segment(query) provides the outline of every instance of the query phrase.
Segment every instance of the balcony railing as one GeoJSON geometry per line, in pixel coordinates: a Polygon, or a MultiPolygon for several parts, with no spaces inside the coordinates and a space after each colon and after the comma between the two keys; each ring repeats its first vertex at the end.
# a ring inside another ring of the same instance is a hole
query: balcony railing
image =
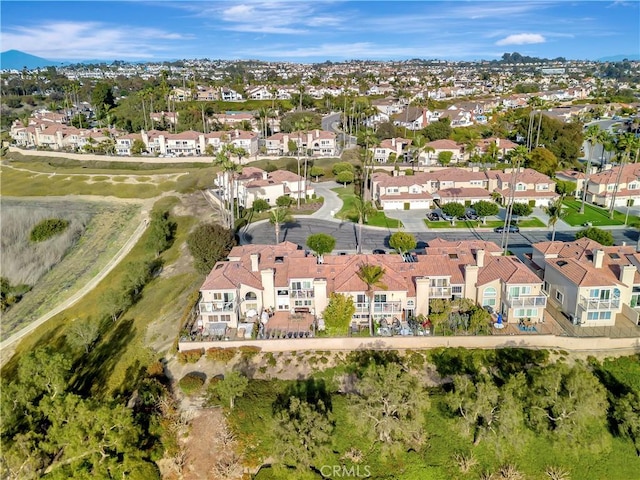
{"type": "Polygon", "coordinates": [[[507,301],[508,305],[512,308],[541,307],[545,309],[547,302],[547,295],[538,295],[534,296],[532,295],[530,296],[518,296],[514,297],[508,296],[507,301]]]}
{"type": "Polygon", "coordinates": [[[312,289],[304,289],[302,290],[290,290],[290,297],[293,298],[301,299],[308,298],[314,298],[314,290],[312,289]]]}
{"type": "Polygon", "coordinates": [[[609,310],[616,309],[620,308],[620,298],[606,299],[590,298],[580,297],[580,306],[585,310],[609,310]]]}
{"type": "Polygon", "coordinates": [[[235,311],[235,302],[213,301],[215,302],[200,302],[200,313],[229,312],[235,311]]]}
{"type": "MultiPolygon", "coordinates": [[[[389,314],[400,313],[402,309],[401,305],[401,301],[393,301],[391,302],[374,302],[373,310],[375,314],[389,314]]],[[[368,301],[363,303],[355,303],[356,309],[356,313],[369,313],[369,305],[368,301]]]]}
{"type": "Polygon", "coordinates": [[[430,287],[429,290],[429,297],[432,298],[448,298],[452,296],[452,290],[450,286],[443,286],[441,287],[430,287]]]}

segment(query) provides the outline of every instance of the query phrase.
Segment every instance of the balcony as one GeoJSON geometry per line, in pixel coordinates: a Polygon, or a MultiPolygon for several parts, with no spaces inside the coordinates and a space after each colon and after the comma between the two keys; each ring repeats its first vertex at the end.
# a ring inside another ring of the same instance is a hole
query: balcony
{"type": "Polygon", "coordinates": [[[312,289],[304,289],[300,290],[290,290],[290,297],[292,298],[299,299],[314,298],[314,290],[312,289]]]}
{"type": "Polygon", "coordinates": [[[547,295],[530,295],[528,296],[520,296],[514,297],[508,296],[506,300],[510,308],[523,308],[538,307],[545,308],[547,304],[547,295]]]}
{"type": "Polygon", "coordinates": [[[620,298],[607,299],[591,298],[580,297],[580,307],[585,310],[611,310],[620,308],[620,298]]]}
{"type": "MultiPolygon", "coordinates": [[[[374,315],[383,315],[387,314],[391,315],[393,314],[400,313],[402,309],[401,301],[394,301],[390,302],[374,302],[374,308],[373,306],[374,315]]],[[[368,301],[363,303],[355,303],[356,313],[369,313],[369,305],[368,301]]]]}
{"type": "Polygon", "coordinates": [[[450,298],[452,295],[452,290],[450,286],[443,286],[441,287],[430,287],[429,290],[429,297],[432,298],[450,298]]]}
{"type": "Polygon", "coordinates": [[[235,302],[231,301],[230,302],[218,301],[212,302],[200,302],[200,314],[206,313],[225,312],[231,312],[235,311],[235,302]]]}

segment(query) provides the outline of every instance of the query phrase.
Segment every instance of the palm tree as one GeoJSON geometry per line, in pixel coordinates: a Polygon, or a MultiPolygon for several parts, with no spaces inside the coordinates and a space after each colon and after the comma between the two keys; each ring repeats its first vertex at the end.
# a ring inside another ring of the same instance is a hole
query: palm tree
{"type": "Polygon", "coordinates": [[[530,155],[527,147],[520,145],[511,152],[511,160],[513,164],[513,170],[509,185],[511,193],[506,208],[505,220],[502,238],[502,245],[505,256],[508,250],[509,232],[509,227],[512,217],[513,205],[515,201],[515,190],[517,182],[517,178],[520,171],[521,166],[525,164],[530,155]]]}
{"type": "Polygon", "coordinates": [[[276,240],[276,244],[280,244],[280,237],[281,225],[292,221],[292,217],[290,212],[287,207],[279,207],[270,211],[269,220],[274,227],[276,240]]]}
{"type": "Polygon", "coordinates": [[[616,146],[617,154],[619,162],[618,169],[618,173],[611,200],[611,204],[609,208],[610,218],[613,219],[615,211],[615,203],[625,163],[628,163],[630,158],[631,153],[636,147],[636,136],[632,133],[626,133],[619,136],[616,146]]]}
{"type": "Polygon", "coordinates": [[[358,137],[358,144],[364,147],[364,157],[363,161],[364,173],[364,182],[363,195],[365,199],[371,199],[370,192],[368,191],[369,175],[369,169],[370,159],[372,160],[373,155],[370,155],[369,148],[374,148],[380,144],[379,140],[374,131],[370,129],[366,129],[362,131],[358,137]]]}
{"type": "MultiPolygon", "coordinates": [[[[294,130],[298,133],[300,140],[297,150],[297,163],[299,180],[298,181],[298,203],[297,201],[298,208],[300,208],[302,189],[301,181],[300,156],[300,152],[303,147],[303,140],[306,135],[307,137],[307,131],[311,123],[311,119],[307,116],[304,116],[301,120],[294,122],[294,130]]],[[[305,152],[304,179],[304,193],[306,199],[307,183],[307,175],[308,159],[307,152],[305,152]]]]}
{"type": "Polygon", "coordinates": [[[374,335],[373,327],[374,295],[374,288],[385,290],[388,288],[382,281],[385,274],[385,269],[379,265],[367,264],[361,264],[356,274],[362,282],[366,284],[367,288],[365,293],[369,301],[369,324],[370,336],[374,335]]]}
{"type": "Polygon", "coordinates": [[[556,227],[557,221],[565,218],[568,212],[564,208],[563,201],[563,197],[559,197],[559,198],[544,208],[544,212],[549,216],[548,225],[550,227],[552,227],[552,234],[551,241],[555,241],[556,227]]]}
{"type": "Polygon", "coordinates": [[[223,148],[217,155],[214,164],[218,166],[223,170],[227,187],[225,189],[229,196],[229,210],[227,213],[227,228],[231,229],[235,228],[235,223],[234,202],[235,204],[234,187],[235,173],[239,171],[240,166],[230,159],[228,148],[223,148]]]}
{"type": "Polygon", "coordinates": [[[585,133],[585,139],[589,145],[589,152],[586,169],[581,204],[579,212],[580,214],[584,214],[584,209],[586,198],[587,186],[589,179],[593,154],[596,145],[601,139],[601,131],[598,125],[590,125],[587,129],[585,133]]]}
{"type": "Polygon", "coordinates": [[[429,141],[424,135],[419,134],[412,140],[412,149],[413,153],[412,158],[414,164],[414,168],[417,162],[418,167],[417,172],[419,169],[419,164],[420,156],[424,153],[434,153],[435,149],[428,145],[429,141]]]}
{"type": "Polygon", "coordinates": [[[366,220],[367,216],[374,214],[376,210],[372,202],[363,200],[361,197],[356,197],[353,205],[353,209],[357,215],[358,219],[358,232],[357,253],[360,254],[362,253],[362,227],[366,220]]]}

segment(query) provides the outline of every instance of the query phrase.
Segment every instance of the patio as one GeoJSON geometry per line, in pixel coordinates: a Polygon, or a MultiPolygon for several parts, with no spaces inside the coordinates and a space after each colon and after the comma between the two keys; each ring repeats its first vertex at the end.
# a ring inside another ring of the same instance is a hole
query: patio
{"type": "Polygon", "coordinates": [[[278,311],[273,314],[261,330],[262,335],[259,334],[259,338],[306,338],[314,336],[314,323],[315,319],[313,314],[307,313],[291,313],[287,311],[278,311]]]}

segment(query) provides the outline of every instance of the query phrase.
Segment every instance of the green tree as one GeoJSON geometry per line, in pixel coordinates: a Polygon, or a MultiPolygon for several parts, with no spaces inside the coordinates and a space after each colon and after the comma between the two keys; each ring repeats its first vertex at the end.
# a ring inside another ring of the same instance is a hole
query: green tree
{"type": "Polygon", "coordinates": [[[523,203],[515,202],[512,207],[512,215],[515,215],[519,217],[525,217],[530,215],[533,211],[532,207],[528,204],[527,203],[523,203]]]}
{"type": "Polygon", "coordinates": [[[85,321],[81,321],[80,319],[75,319],[67,330],[66,337],[67,342],[73,347],[83,349],[85,354],[88,354],[91,348],[100,335],[100,325],[98,321],[89,318],[85,321]]]}
{"type": "Polygon", "coordinates": [[[476,334],[486,334],[489,332],[489,328],[491,320],[491,316],[486,310],[482,308],[477,306],[472,307],[469,322],[469,330],[476,334]]]}
{"type": "Polygon", "coordinates": [[[355,169],[354,165],[348,162],[339,162],[335,164],[334,164],[332,168],[332,174],[337,175],[344,171],[347,171],[353,174],[355,173],[355,169]]]}
{"type": "Polygon", "coordinates": [[[312,166],[310,169],[309,174],[311,177],[315,177],[315,181],[318,182],[319,177],[323,176],[325,175],[325,171],[322,167],[316,166],[312,166]]]}
{"type": "Polygon", "coordinates": [[[375,288],[386,290],[387,287],[382,280],[385,274],[385,269],[379,265],[367,264],[361,264],[357,272],[356,273],[358,277],[366,286],[366,291],[365,293],[368,298],[369,304],[369,325],[370,335],[374,336],[373,322],[374,300],[375,288]]]}
{"type": "Polygon", "coordinates": [[[131,306],[132,302],[131,296],[127,292],[120,288],[112,287],[101,296],[99,302],[103,311],[111,318],[113,322],[116,322],[120,315],[124,312],[131,306]]]}
{"type": "Polygon", "coordinates": [[[463,204],[456,202],[450,202],[441,206],[442,212],[448,215],[455,217],[455,218],[464,216],[466,210],[463,204]]]}
{"type": "Polygon", "coordinates": [[[343,184],[345,187],[347,183],[352,183],[354,180],[354,175],[352,172],[346,171],[341,171],[336,177],[336,181],[343,184]]]}
{"type": "Polygon", "coordinates": [[[330,294],[329,303],[321,315],[324,320],[327,333],[331,336],[343,336],[347,334],[355,311],[355,305],[351,296],[333,292],[330,294]]]}
{"type": "Polygon", "coordinates": [[[316,404],[311,404],[292,395],[289,400],[287,407],[276,414],[274,427],[276,443],[274,447],[281,462],[289,466],[301,469],[307,469],[312,466],[317,459],[330,452],[331,439],[334,427],[329,410],[322,400],[318,400],[316,404]]]}
{"type": "Polygon", "coordinates": [[[290,196],[286,195],[282,195],[276,199],[276,205],[279,207],[283,207],[285,208],[290,207],[293,202],[293,200],[290,196]]]}
{"type": "Polygon", "coordinates": [[[135,139],[132,144],[131,151],[132,155],[139,155],[147,151],[147,148],[144,142],[140,139],[135,139]]]}
{"type": "Polygon", "coordinates": [[[93,89],[91,96],[91,100],[98,119],[102,119],[107,110],[115,107],[115,101],[112,89],[110,85],[104,82],[98,82],[93,89]]]}
{"type": "Polygon", "coordinates": [[[225,199],[228,203],[229,208],[225,211],[226,217],[226,223],[228,228],[233,229],[236,227],[235,222],[235,175],[240,169],[239,165],[231,160],[229,153],[224,148],[216,156],[214,164],[222,169],[224,176],[224,181],[226,184],[224,190],[225,199]]]}
{"type": "Polygon", "coordinates": [[[21,356],[18,367],[18,379],[21,386],[27,391],[32,398],[35,398],[45,393],[48,397],[53,398],[63,394],[66,389],[67,382],[71,375],[71,362],[69,358],[47,347],[40,347],[21,356]]]}
{"type": "Polygon", "coordinates": [[[577,188],[576,183],[571,181],[564,181],[556,179],[556,192],[563,197],[573,195],[577,188]]]}
{"type": "Polygon", "coordinates": [[[215,223],[208,223],[197,226],[190,234],[187,239],[187,245],[194,260],[194,266],[197,271],[202,274],[208,274],[217,262],[227,257],[231,249],[235,244],[235,240],[233,231],[215,223]]]}
{"type": "Polygon", "coordinates": [[[575,236],[576,240],[580,238],[586,237],[595,241],[599,243],[604,246],[610,246],[614,244],[614,240],[613,236],[611,232],[594,227],[588,227],[577,232],[575,236]]]}
{"type": "Polygon", "coordinates": [[[587,127],[584,137],[589,147],[589,153],[585,173],[585,177],[583,189],[581,197],[581,203],[579,213],[584,215],[584,207],[586,200],[587,187],[591,171],[591,165],[596,146],[600,141],[604,140],[599,125],[594,124],[587,127]]]}
{"type": "Polygon", "coordinates": [[[173,234],[174,226],[169,219],[169,212],[153,211],[149,223],[147,242],[147,246],[150,250],[154,251],[157,256],[168,248],[169,248],[173,241],[173,234]]]}
{"type": "Polygon", "coordinates": [[[397,363],[391,362],[384,365],[370,364],[363,374],[356,386],[357,393],[351,396],[351,406],[354,420],[368,435],[374,441],[378,441],[387,447],[402,446],[406,448],[414,448],[423,444],[425,438],[423,428],[424,415],[428,407],[428,396],[419,385],[417,378],[406,371],[397,363]]]}
{"type": "Polygon", "coordinates": [[[270,211],[270,215],[269,220],[274,227],[276,240],[276,244],[280,244],[280,237],[281,225],[293,221],[293,218],[288,208],[284,207],[278,207],[270,211]]]}
{"type": "Polygon", "coordinates": [[[446,166],[450,164],[451,161],[453,156],[453,152],[449,151],[440,151],[438,154],[438,161],[442,166],[446,166]]]}
{"type": "Polygon", "coordinates": [[[499,213],[499,209],[498,205],[494,202],[486,201],[479,201],[473,204],[473,208],[478,216],[482,218],[484,224],[486,221],[486,217],[490,216],[494,216],[499,213]]]}
{"type": "Polygon", "coordinates": [[[422,131],[425,137],[429,139],[429,141],[434,141],[440,139],[445,139],[449,138],[452,132],[452,129],[450,125],[450,121],[447,119],[442,119],[435,122],[432,122],[428,125],[422,131]]]}
{"type": "Polygon", "coordinates": [[[525,164],[526,167],[533,169],[548,176],[553,177],[558,169],[558,158],[550,151],[543,147],[536,147],[531,153],[525,164]]]}
{"type": "Polygon", "coordinates": [[[398,253],[403,254],[408,252],[416,248],[417,242],[415,236],[409,233],[405,232],[397,232],[392,234],[389,240],[389,245],[397,251],[398,253]]]}
{"type": "Polygon", "coordinates": [[[213,388],[215,392],[223,403],[228,404],[230,409],[233,410],[235,403],[235,399],[243,396],[248,385],[248,379],[243,375],[235,371],[227,373],[224,377],[224,379],[216,383],[213,388]]]}
{"type": "Polygon", "coordinates": [[[552,202],[548,206],[543,209],[545,213],[549,216],[548,225],[550,227],[552,227],[552,234],[551,241],[555,241],[556,227],[558,221],[566,217],[568,211],[564,207],[562,196],[556,200],[552,202]]]}
{"type": "Polygon", "coordinates": [[[607,398],[605,388],[585,365],[578,363],[572,366],[559,362],[544,367],[530,370],[531,384],[529,399],[530,400],[528,421],[535,430],[543,432],[547,431],[563,439],[569,439],[579,444],[587,444],[604,430],[607,407],[607,398]]]}
{"type": "Polygon", "coordinates": [[[322,257],[325,254],[330,253],[334,250],[336,243],[336,239],[328,234],[320,233],[310,235],[307,239],[306,244],[318,257],[322,257]]]}
{"type": "Polygon", "coordinates": [[[269,210],[271,207],[265,199],[259,198],[253,201],[252,207],[253,211],[257,213],[261,213],[261,212],[269,210]]]}
{"type": "Polygon", "coordinates": [[[640,392],[636,391],[632,391],[619,398],[616,398],[613,402],[613,418],[616,423],[618,432],[623,436],[628,438],[633,441],[636,450],[636,454],[640,457],[640,392]]]}

